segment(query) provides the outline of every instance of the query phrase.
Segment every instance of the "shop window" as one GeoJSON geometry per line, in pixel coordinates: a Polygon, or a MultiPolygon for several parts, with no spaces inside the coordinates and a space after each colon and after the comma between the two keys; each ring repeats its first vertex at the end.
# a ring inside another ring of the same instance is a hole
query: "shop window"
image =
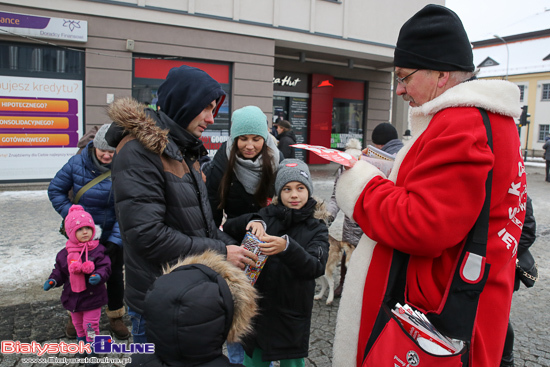
{"type": "Polygon", "coordinates": [[[36,77],[46,77],[65,78],[69,79],[76,78],[80,79],[83,75],[84,65],[84,52],[57,47],[25,44],[16,44],[0,42],[0,73],[5,75],[20,76],[28,76],[30,72],[36,77]]]}
{"type": "Polygon", "coordinates": [[[333,104],[333,115],[331,141],[331,148],[344,149],[346,144],[349,139],[354,138],[358,139],[362,146],[363,134],[363,123],[364,103],[359,101],[354,101],[338,99],[334,99],[333,104]]]}
{"type": "MultiPolygon", "coordinates": [[[[307,138],[308,102],[308,98],[302,97],[298,97],[274,96],[273,103],[273,124],[281,120],[285,120],[289,121],[295,134],[297,144],[307,144],[307,138]]],[[[306,157],[305,151],[301,149],[296,149],[295,156],[298,159],[305,161],[306,157]]],[[[272,131],[274,134],[276,131],[272,131]]]]}

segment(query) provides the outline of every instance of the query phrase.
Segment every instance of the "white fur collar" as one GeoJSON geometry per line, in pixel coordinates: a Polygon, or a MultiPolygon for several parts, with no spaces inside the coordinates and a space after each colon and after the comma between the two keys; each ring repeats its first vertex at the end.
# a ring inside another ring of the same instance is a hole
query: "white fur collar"
{"type": "MultiPolygon", "coordinates": [[[[417,123],[416,129],[420,127],[426,122],[422,117],[427,118],[427,122],[438,112],[446,108],[455,107],[481,107],[491,112],[516,118],[520,116],[521,112],[519,87],[511,82],[500,80],[475,80],[462,83],[446,91],[436,98],[418,107],[410,108],[409,115],[412,124],[417,123]]],[[[411,126],[413,136],[419,135],[414,133],[415,126],[411,126]]]]}

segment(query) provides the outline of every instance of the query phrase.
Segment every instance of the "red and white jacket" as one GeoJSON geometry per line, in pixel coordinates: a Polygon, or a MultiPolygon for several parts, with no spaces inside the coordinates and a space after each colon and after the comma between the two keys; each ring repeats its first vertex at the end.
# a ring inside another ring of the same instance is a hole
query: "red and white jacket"
{"type": "Polygon", "coordinates": [[[425,312],[437,312],[445,300],[445,291],[451,279],[466,237],[479,215],[485,198],[485,183],[489,169],[493,169],[489,230],[486,259],[491,266],[488,279],[480,298],[472,342],[470,367],[499,367],[506,333],[513,290],[516,252],[525,214],[526,187],[525,170],[517,129],[513,117],[519,117],[521,111],[517,86],[506,81],[474,80],[457,85],[436,98],[419,107],[411,108],[409,116],[413,135],[397,155],[394,167],[388,178],[367,162],[361,161],[341,176],[336,191],[337,204],[347,215],[358,223],[365,233],[351,259],[339,309],[333,353],[333,366],[361,366],[364,350],[383,299],[393,248],[410,255],[405,296],[405,302],[425,312]],[[485,108],[489,114],[493,136],[493,153],[487,143],[487,136],[481,115],[476,107],[485,108]]]}

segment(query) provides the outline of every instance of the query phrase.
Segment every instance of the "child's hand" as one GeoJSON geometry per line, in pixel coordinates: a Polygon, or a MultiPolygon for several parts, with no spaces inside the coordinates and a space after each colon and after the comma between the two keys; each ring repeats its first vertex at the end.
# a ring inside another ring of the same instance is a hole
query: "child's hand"
{"type": "Polygon", "coordinates": [[[262,253],[269,256],[277,254],[285,250],[286,248],[286,239],[276,236],[265,235],[260,238],[261,242],[262,241],[266,243],[260,243],[259,245],[261,249],[262,253]]]}
{"type": "Polygon", "coordinates": [[[100,281],[101,280],[101,276],[98,274],[94,274],[92,275],[91,275],[88,282],[92,285],[97,285],[100,281]]]}
{"type": "Polygon", "coordinates": [[[259,238],[264,235],[265,235],[265,230],[263,224],[263,222],[259,221],[252,221],[250,222],[249,222],[246,228],[246,230],[251,232],[254,235],[259,238]]]}
{"type": "Polygon", "coordinates": [[[46,291],[47,291],[54,287],[55,287],[56,283],[57,282],[53,279],[48,279],[44,284],[43,288],[45,292],[46,291]]]}

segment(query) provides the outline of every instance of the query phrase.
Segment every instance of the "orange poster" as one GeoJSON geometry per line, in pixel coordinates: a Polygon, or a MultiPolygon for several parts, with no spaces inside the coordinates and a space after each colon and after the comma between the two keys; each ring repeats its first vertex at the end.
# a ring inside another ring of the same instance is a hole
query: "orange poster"
{"type": "Polygon", "coordinates": [[[34,99],[20,99],[4,98],[0,98],[0,111],[7,111],[30,112],[69,112],[69,105],[68,101],[62,100],[34,99]]]}
{"type": "Polygon", "coordinates": [[[17,116],[0,116],[0,129],[68,129],[69,125],[69,118],[65,117],[39,117],[17,116]]]}
{"type": "Polygon", "coordinates": [[[0,134],[0,148],[17,147],[28,147],[51,146],[69,146],[69,134],[0,134]]]}

